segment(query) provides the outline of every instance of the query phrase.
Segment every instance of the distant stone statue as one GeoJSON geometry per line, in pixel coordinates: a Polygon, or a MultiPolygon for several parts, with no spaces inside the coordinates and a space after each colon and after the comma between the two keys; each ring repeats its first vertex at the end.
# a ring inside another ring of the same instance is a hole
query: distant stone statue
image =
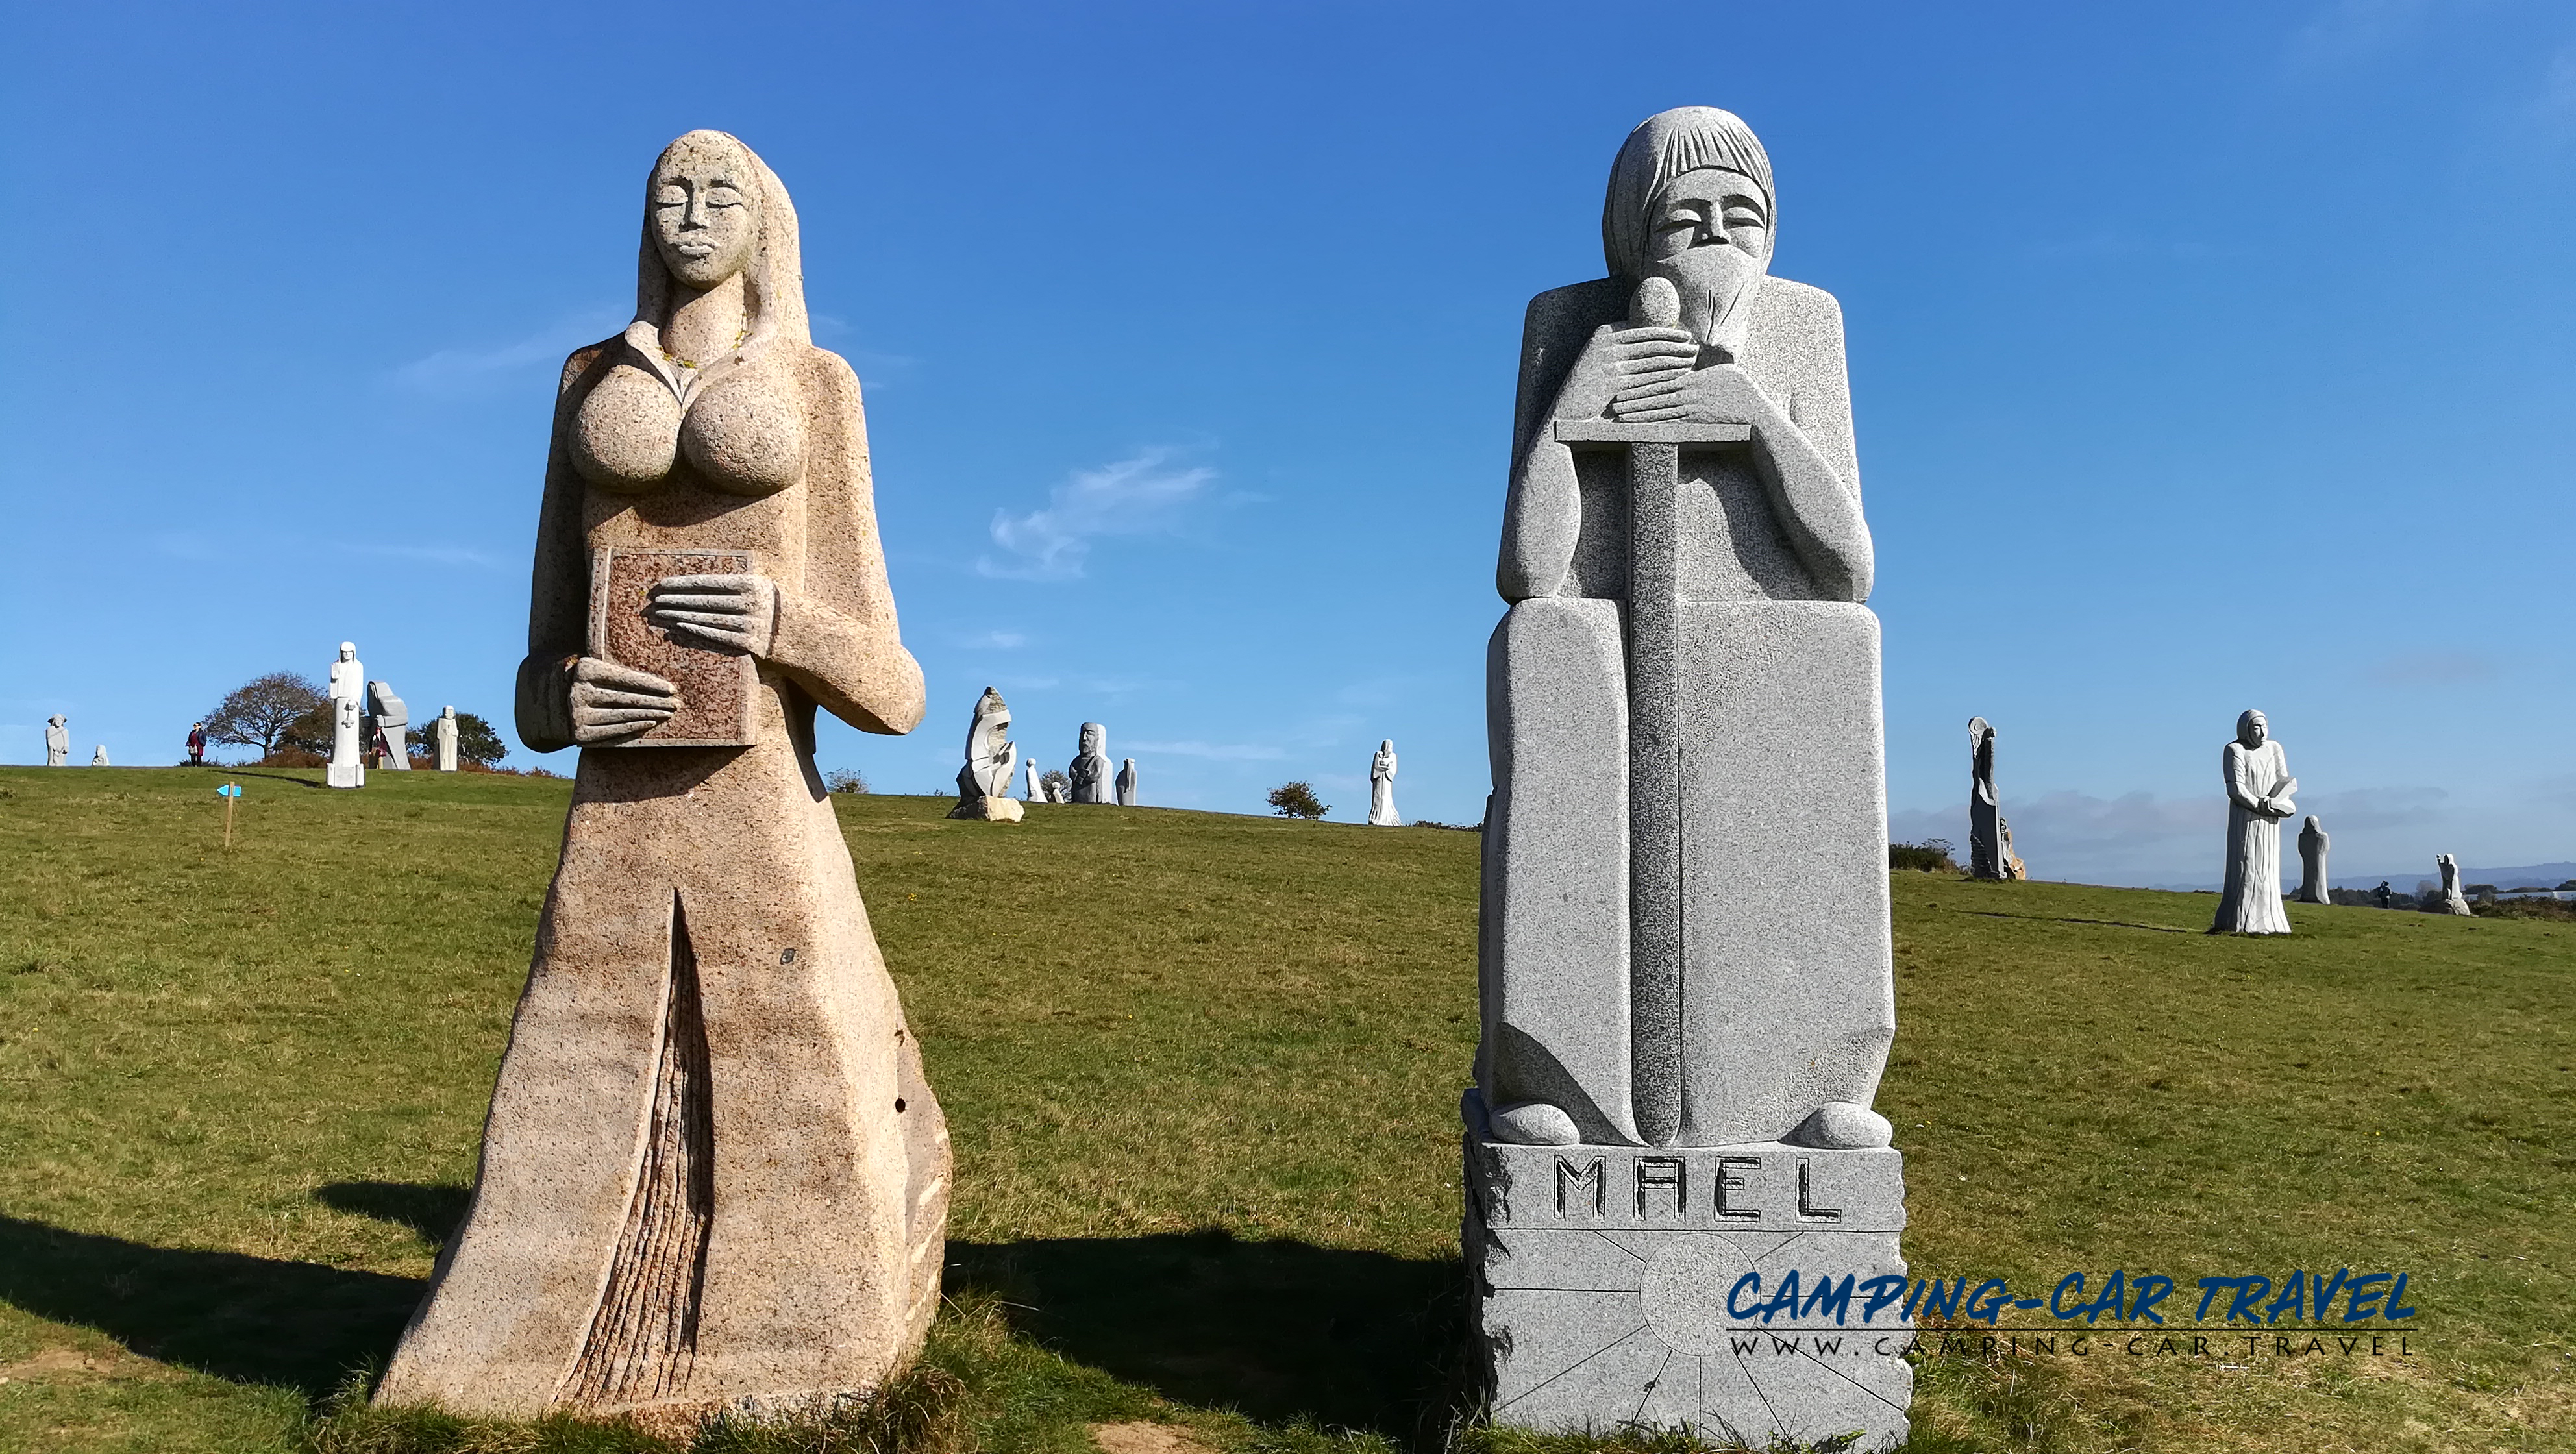
{"type": "Polygon", "coordinates": [[[1371,799],[1367,822],[1374,826],[1400,826],[1402,821],[1397,812],[1393,795],[1395,778],[1398,768],[1398,758],[1390,739],[1386,739],[1373,756],[1371,766],[1371,799]]]}
{"type": "Polygon", "coordinates": [[[1006,736],[1012,719],[1008,707],[996,689],[987,687],[975,705],[965,749],[965,761],[957,777],[959,801],[947,816],[957,819],[996,821],[1022,821],[1023,809],[1008,796],[1017,755],[1015,744],[1006,736]]]}
{"type": "Polygon", "coordinates": [[[488,1114],[475,1193],[375,1394],[384,1404],[433,1403],[472,1416],[636,1415],[684,1443],[705,1419],[838,1409],[913,1360],[939,1302],[951,1157],[945,1123],[858,891],[850,855],[811,754],[818,708],[865,732],[899,736],[921,719],[924,676],[901,640],[876,517],[858,379],[808,336],[795,210],[777,177],[735,137],[695,130],[660,154],[645,190],[636,321],[621,335],[574,352],[562,369],[539,521],[528,650],[518,672],[517,729],[532,751],[580,748],[563,848],[488,1114]]]}
{"type": "Polygon", "coordinates": [[[1639,1425],[1738,1437],[1758,1447],[1860,1431],[1864,1449],[1903,1438],[1913,1374],[1890,1341],[1833,1363],[1726,1357],[1728,1330],[1748,1331],[1740,1278],[1771,1287],[1793,1261],[1806,1282],[1903,1278],[1901,1158],[1873,1102],[1895,1032],[1878,620],[1866,605],[1875,568],[1854,450],[1840,308],[1823,290],[1770,275],[1777,204],[1769,158],[1742,119],[1711,107],[1682,107],[1646,119],[1619,149],[1599,216],[1609,276],[1538,294],[1526,312],[1497,585],[1508,606],[1486,657],[1493,793],[1482,843],[1481,1044],[1465,1103],[1465,1254],[1474,1286],[1474,1346],[1495,1424],[1553,1430],[1639,1425]]]}
{"type": "Polygon", "coordinates": [[[453,773],[459,771],[458,726],[454,706],[446,705],[432,726],[436,768],[440,772],[453,773]]]}
{"type": "Polygon", "coordinates": [[[106,767],[112,765],[106,748],[103,743],[96,747],[93,758],[90,765],[94,767],[106,767]]]}
{"type": "Polygon", "coordinates": [[[1035,757],[1030,757],[1025,760],[1025,799],[1029,802],[1047,801],[1040,765],[1035,757]]]}
{"type": "Polygon", "coordinates": [[[2000,880],[2010,879],[1995,779],[1995,731],[1982,716],[1972,717],[1968,725],[1972,754],[1972,785],[1970,807],[1970,878],[2000,880]]]}
{"type": "Polygon", "coordinates": [[[1996,829],[2000,842],[2000,854],[2005,878],[2012,881],[2024,881],[2027,877],[2026,866],[2015,850],[2013,835],[2008,820],[1999,814],[1995,820],[1996,829]]]}
{"type": "Polygon", "coordinates": [[[375,680],[366,684],[369,722],[367,735],[377,766],[390,770],[409,770],[409,759],[407,741],[408,722],[407,707],[385,681],[375,680]]]}
{"type": "Polygon", "coordinates": [[[1050,772],[1043,775],[1041,782],[1045,802],[1052,804],[1066,804],[1072,802],[1069,779],[1062,772],[1050,772]]]}
{"type": "Polygon", "coordinates": [[[363,730],[361,722],[365,684],[363,664],[358,660],[353,643],[343,641],[328,674],[328,694],[333,714],[333,748],[326,771],[326,785],[333,788],[358,788],[364,785],[363,730]]]}
{"type": "Polygon", "coordinates": [[[2222,772],[2230,807],[2224,885],[2211,933],[2286,934],[2291,932],[2281,897],[2279,823],[2296,811],[2292,797],[2298,782],[2288,774],[2282,745],[2270,738],[2264,713],[2249,709],[2239,717],[2236,738],[2222,750],[2222,772]]]}
{"type": "MultiPolygon", "coordinates": [[[[2437,856],[2437,865],[2440,875],[2440,887],[2443,903],[2440,912],[2450,915],[2470,916],[2473,912],[2463,890],[2459,866],[2454,855],[2442,854],[2437,856]]],[[[104,765],[102,748],[102,759],[100,765],[104,765]]]]}
{"type": "Polygon", "coordinates": [[[55,714],[49,717],[45,733],[45,742],[48,766],[66,766],[70,749],[66,715],[55,714]]]}
{"type": "Polygon", "coordinates": [[[1116,801],[1119,806],[1138,806],[1138,775],[1134,758],[1130,757],[1122,760],[1122,766],[1116,777],[1116,801]]]}
{"type": "Polygon", "coordinates": [[[2330,840],[2316,815],[2307,815],[2298,842],[2302,863],[2302,879],[2294,900],[2305,903],[2326,904],[2332,903],[2328,880],[2328,857],[2330,840]]]}
{"type": "Polygon", "coordinates": [[[1105,751],[1105,727],[1097,723],[1083,723],[1079,731],[1078,752],[1068,769],[1071,802],[1079,804],[1109,804],[1113,802],[1113,784],[1109,760],[1105,751]]]}

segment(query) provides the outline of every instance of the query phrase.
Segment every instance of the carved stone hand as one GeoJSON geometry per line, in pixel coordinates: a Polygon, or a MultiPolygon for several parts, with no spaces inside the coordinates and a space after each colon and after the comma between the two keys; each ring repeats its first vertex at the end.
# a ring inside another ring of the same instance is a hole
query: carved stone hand
{"type": "Polygon", "coordinates": [[[762,657],[768,656],[775,638],[779,599],[777,585],[762,576],[745,574],[665,576],[652,589],[645,610],[646,621],[666,631],[676,642],[709,650],[762,657]]]}
{"type": "Polygon", "coordinates": [[[674,715],[680,703],[675,686],[662,677],[587,655],[576,662],[568,695],[573,741],[584,746],[611,743],[652,730],[674,715]]]}
{"type": "Polygon", "coordinates": [[[1608,406],[1613,417],[1624,422],[1676,422],[1717,424],[1756,424],[1764,421],[1777,411],[1739,365],[1720,364],[1675,375],[1647,378],[1619,391],[1608,406]]]}

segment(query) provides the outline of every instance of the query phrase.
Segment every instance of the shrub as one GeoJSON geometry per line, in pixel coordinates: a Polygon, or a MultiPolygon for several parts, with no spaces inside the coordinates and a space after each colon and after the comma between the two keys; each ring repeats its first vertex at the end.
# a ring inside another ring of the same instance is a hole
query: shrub
{"type": "Polygon", "coordinates": [[[1891,869],[1957,873],[1961,871],[1953,856],[1953,845],[1945,839],[1931,838],[1919,843],[1889,843],[1888,854],[1891,869]]]}
{"type": "Polygon", "coordinates": [[[872,791],[862,772],[851,768],[836,768],[825,774],[824,782],[828,792],[839,794],[867,794],[872,791]]]}
{"type": "Polygon", "coordinates": [[[1071,784],[1068,776],[1060,770],[1049,770],[1041,775],[1040,784],[1048,800],[1070,801],[1071,784]]]}
{"type": "Polygon", "coordinates": [[[2576,920],[2576,902],[2544,898],[2480,900],[2471,904],[2472,913],[2478,917],[2531,919],[2576,920]]]}
{"type": "Polygon", "coordinates": [[[1301,781],[1292,781],[1272,790],[1265,801],[1280,815],[1318,821],[1330,811],[1329,806],[1321,803],[1308,783],[1301,781]]]}

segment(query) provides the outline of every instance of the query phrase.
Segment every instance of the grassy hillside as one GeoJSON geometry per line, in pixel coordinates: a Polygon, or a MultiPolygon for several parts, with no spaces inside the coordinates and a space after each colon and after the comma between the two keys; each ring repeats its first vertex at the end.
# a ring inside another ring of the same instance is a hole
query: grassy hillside
{"type": "MultiPolygon", "coordinates": [[[[1073,1451],[1087,1418],[1178,1418],[1222,1445],[1285,1448],[1313,1424],[1405,1441],[1440,1425],[1457,1326],[1455,1101],[1474,1045],[1474,835],[1139,810],[1040,806],[1023,825],[945,822],[943,799],[837,799],[876,929],[909,1004],[958,1141],[951,1289],[969,1294],[952,1340],[998,1313],[1014,1330],[976,1412],[988,1448],[1073,1451]]],[[[2198,1276],[2342,1267],[2410,1272],[2414,1357],[1958,1358],[1926,1365],[1917,1410],[1926,1448],[2423,1450],[2576,1447],[2576,1380],[2566,1328],[2576,1207],[2576,928],[2294,905],[2288,942],[2205,938],[2211,897],[1897,875],[1900,1038],[1881,1101],[1909,1158],[1909,1258],[1920,1275],[2006,1276],[2026,1295],[2075,1270],[2198,1276]]],[[[0,770],[0,1422],[0,1450],[269,1451],[303,1447],[312,1402],[387,1351],[461,1202],[569,792],[562,781],[377,773],[364,793],[327,793],[302,774],[252,774],[229,855],[212,770],[0,770]]]]}

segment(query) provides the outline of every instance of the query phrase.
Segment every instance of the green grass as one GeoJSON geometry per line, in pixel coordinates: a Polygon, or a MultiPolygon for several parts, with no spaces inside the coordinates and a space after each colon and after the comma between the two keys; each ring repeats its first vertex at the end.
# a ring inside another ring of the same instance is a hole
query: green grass
{"type": "MultiPolygon", "coordinates": [[[[946,822],[944,799],[838,798],[866,899],[950,1116],[958,1154],[948,1313],[929,1362],[959,1381],[960,1440],[1000,1454],[1080,1454],[1091,1421],[1178,1421],[1215,1446],[1272,1454],[1442,1442],[1457,1414],[1456,1103],[1474,1044],[1475,835],[1111,808],[1037,808],[1023,825],[946,822]]],[[[1900,1037],[1881,1100],[1909,1160],[1909,1258],[1919,1275],[2003,1275],[2030,1294],[2072,1269],[2195,1277],[2304,1267],[2407,1270],[2420,1317],[2411,1360],[1969,1356],[1926,1363],[1916,1407],[1922,1450],[2406,1450],[2576,1447],[2576,1382],[2565,1325],[2576,1257],[2576,925],[2296,906],[2287,942],[2203,937],[2210,897],[1897,874],[1900,1037]]],[[[462,1199],[569,794],[562,781],[377,773],[364,793],[326,793],[306,773],[252,774],[229,855],[212,770],[0,770],[0,1365],[0,1451],[397,1451],[426,1445],[363,1414],[314,1412],[388,1352],[462,1199]]],[[[437,1435],[459,1449],[613,1448],[603,1433],[437,1435]]],[[[1486,1454],[1558,1454],[1543,1441],[1472,1427],[1453,1439],[1486,1454]]]]}

